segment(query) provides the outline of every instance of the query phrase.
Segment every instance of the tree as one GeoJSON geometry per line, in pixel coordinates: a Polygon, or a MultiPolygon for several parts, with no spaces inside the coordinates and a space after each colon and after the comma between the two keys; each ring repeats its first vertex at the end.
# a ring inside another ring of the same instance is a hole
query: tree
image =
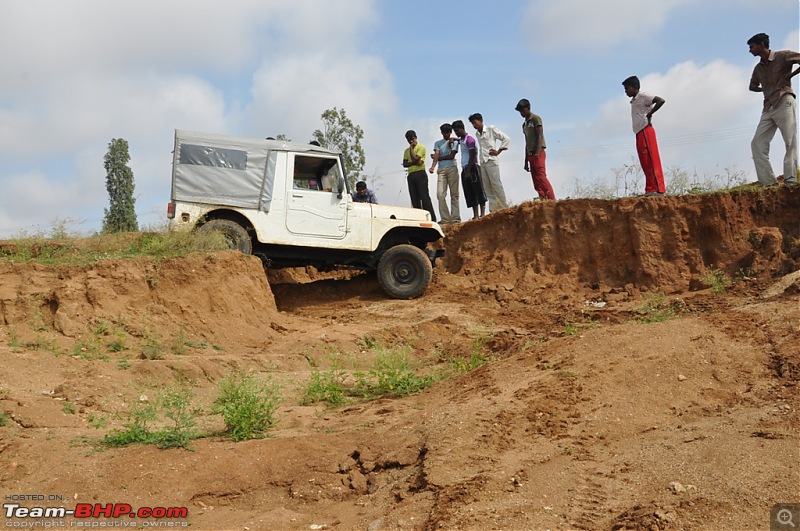
{"type": "Polygon", "coordinates": [[[344,174],[353,190],[355,183],[361,174],[365,164],[365,154],[361,144],[364,133],[362,128],[354,123],[347,117],[344,109],[339,110],[335,107],[323,112],[321,116],[323,123],[323,129],[314,131],[313,136],[315,140],[319,142],[322,147],[341,151],[344,161],[344,174]]]}
{"type": "Polygon", "coordinates": [[[104,165],[106,172],[106,187],[109,194],[109,209],[104,209],[105,215],[103,222],[103,232],[110,233],[132,231],[138,231],[138,225],[135,211],[134,184],[133,172],[128,165],[130,159],[128,143],[125,139],[112,139],[108,146],[108,151],[104,158],[104,165]]]}

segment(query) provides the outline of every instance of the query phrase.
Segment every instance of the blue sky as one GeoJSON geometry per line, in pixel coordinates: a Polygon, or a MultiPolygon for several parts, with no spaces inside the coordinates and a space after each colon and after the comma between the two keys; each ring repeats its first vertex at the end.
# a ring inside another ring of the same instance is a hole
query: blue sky
{"type": "MultiPolygon", "coordinates": [[[[109,2],[101,0],[30,0],[4,3],[0,25],[2,47],[0,97],[0,237],[48,231],[57,220],[84,234],[99,229],[108,200],[102,158],[112,137],[130,141],[140,225],[161,225],[169,193],[173,131],[177,128],[259,137],[283,133],[298,141],[309,140],[325,108],[340,107],[365,130],[366,174],[373,176],[381,203],[409,204],[401,161],[405,130],[414,128],[429,149],[438,137],[438,125],[478,112],[512,137],[511,149],[501,156],[501,173],[508,197],[515,204],[535,197],[530,177],[523,172],[520,118],[513,108],[517,100],[526,96],[543,119],[548,146],[548,173],[559,199],[574,193],[575,183],[612,178],[611,168],[631,163],[635,154],[629,107],[620,82],[629,75],[639,75],[646,91],[662,96],[668,102],[654,118],[664,165],[712,176],[729,168],[745,170],[754,181],[749,143],[760,113],[761,95],[746,90],[755,59],[748,53],[746,39],[762,30],[772,37],[772,49],[798,49],[799,3],[795,0],[637,0],[519,0],[499,2],[282,1],[260,0],[149,0],[109,2]]],[[[773,144],[773,164],[779,172],[783,149],[778,136],[773,144]]]]}

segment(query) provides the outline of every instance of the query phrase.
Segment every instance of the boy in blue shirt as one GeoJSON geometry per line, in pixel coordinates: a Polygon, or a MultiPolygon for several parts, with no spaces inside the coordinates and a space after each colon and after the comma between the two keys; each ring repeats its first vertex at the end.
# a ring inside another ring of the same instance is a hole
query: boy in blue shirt
{"type": "Polygon", "coordinates": [[[460,210],[459,176],[455,161],[455,157],[458,151],[458,145],[457,140],[451,137],[453,129],[450,123],[446,123],[439,126],[443,138],[435,142],[432,157],[433,161],[428,173],[433,173],[438,163],[437,198],[439,202],[439,207],[441,223],[461,223],[460,210]],[[450,207],[448,209],[447,196],[448,187],[450,191],[450,207]]]}

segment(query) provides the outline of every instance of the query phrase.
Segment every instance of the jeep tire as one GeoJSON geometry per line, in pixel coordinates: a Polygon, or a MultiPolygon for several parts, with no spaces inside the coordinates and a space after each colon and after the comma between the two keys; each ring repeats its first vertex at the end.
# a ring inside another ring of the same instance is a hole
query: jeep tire
{"type": "Polygon", "coordinates": [[[410,299],[420,296],[425,290],[430,282],[432,275],[432,266],[430,258],[420,249],[412,245],[403,244],[392,247],[384,252],[378,264],[377,271],[379,281],[384,291],[392,297],[399,299],[410,299]]]}
{"type": "Polygon", "coordinates": [[[223,219],[215,219],[207,222],[198,229],[198,233],[203,234],[210,233],[214,231],[219,232],[223,235],[231,250],[237,250],[247,255],[252,254],[252,241],[246,229],[234,221],[223,219]]]}

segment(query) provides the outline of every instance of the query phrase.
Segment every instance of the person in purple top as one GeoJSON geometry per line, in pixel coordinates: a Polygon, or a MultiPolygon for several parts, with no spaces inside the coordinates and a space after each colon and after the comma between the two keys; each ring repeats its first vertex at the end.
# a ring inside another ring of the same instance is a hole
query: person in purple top
{"type": "Polygon", "coordinates": [[[467,134],[462,120],[457,120],[452,123],[453,131],[459,139],[459,149],[461,152],[462,174],[461,172],[462,185],[467,206],[473,208],[473,219],[484,216],[487,199],[482,183],[480,167],[478,164],[478,150],[475,138],[467,134]]]}
{"type": "Polygon", "coordinates": [[[356,202],[370,203],[374,204],[378,204],[375,194],[367,188],[366,182],[362,181],[356,182],[356,192],[352,194],[352,199],[356,202]]]}

